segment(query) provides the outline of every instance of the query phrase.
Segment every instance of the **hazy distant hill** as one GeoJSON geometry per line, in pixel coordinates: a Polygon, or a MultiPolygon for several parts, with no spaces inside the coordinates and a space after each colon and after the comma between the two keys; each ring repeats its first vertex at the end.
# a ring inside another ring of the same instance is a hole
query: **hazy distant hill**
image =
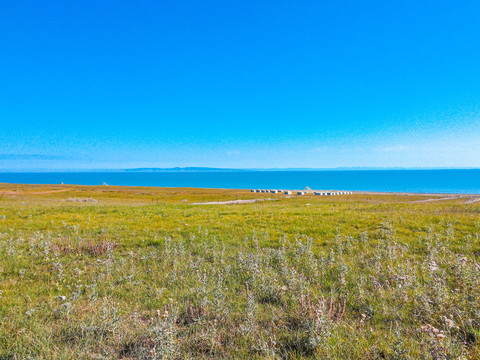
{"type": "Polygon", "coordinates": [[[377,167],[379,168],[371,167],[350,167],[328,168],[253,168],[245,169],[223,168],[199,167],[175,167],[171,168],[140,168],[126,169],[122,171],[131,172],[211,172],[227,172],[250,171],[332,171],[355,170],[406,170],[403,168],[385,168],[377,167]]]}
{"type": "Polygon", "coordinates": [[[205,167],[174,167],[172,168],[141,168],[127,169],[124,171],[133,172],[201,172],[216,171],[214,172],[223,171],[244,171],[240,169],[213,168],[205,167]]]}
{"type": "Polygon", "coordinates": [[[439,168],[433,167],[429,168],[423,167],[413,167],[409,168],[399,167],[348,167],[326,168],[250,168],[246,169],[224,168],[196,167],[174,167],[172,168],[138,168],[118,170],[107,170],[111,171],[140,172],[233,172],[264,171],[317,171],[369,171],[373,170],[377,171],[388,170],[445,170],[450,169],[454,170],[473,169],[475,168],[439,168]]]}

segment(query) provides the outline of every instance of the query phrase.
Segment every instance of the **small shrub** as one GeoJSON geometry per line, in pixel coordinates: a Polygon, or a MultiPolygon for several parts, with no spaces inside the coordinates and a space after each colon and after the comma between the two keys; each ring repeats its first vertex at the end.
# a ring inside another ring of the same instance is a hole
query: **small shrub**
{"type": "Polygon", "coordinates": [[[94,256],[98,256],[106,254],[112,251],[119,246],[119,243],[114,242],[109,240],[105,234],[103,234],[96,240],[92,240],[88,241],[81,239],[75,240],[68,238],[62,241],[57,241],[52,244],[52,250],[64,254],[73,254],[80,255],[84,254],[94,256]]]}

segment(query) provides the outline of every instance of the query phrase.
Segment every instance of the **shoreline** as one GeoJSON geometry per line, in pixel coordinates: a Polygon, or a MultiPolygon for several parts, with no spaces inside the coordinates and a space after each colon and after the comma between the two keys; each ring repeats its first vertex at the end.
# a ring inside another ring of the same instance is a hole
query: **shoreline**
{"type": "MultiPolygon", "coordinates": [[[[79,188],[108,188],[129,189],[162,190],[160,189],[175,190],[180,190],[184,189],[190,191],[195,190],[202,191],[200,190],[214,191],[216,190],[238,192],[246,192],[253,195],[260,195],[283,196],[283,193],[278,194],[262,193],[252,193],[250,188],[246,189],[236,188],[179,187],[161,186],[135,185],[93,185],[71,184],[47,184],[13,183],[6,183],[0,182],[0,195],[34,195],[65,192],[79,188]],[[11,190],[12,187],[55,187],[55,189],[40,191],[35,191],[11,190]],[[2,186],[10,187],[9,189],[1,189],[2,186]]],[[[395,191],[375,191],[327,189],[312,189],[312,193],[308,193],[298,196],[319,196],[313,194],[314,190],[323,192],[330,191],[351,191],[351,194],[330,195],[326,197],[345,197],[355,195],[407,196],[433,196],[437,197],[442,196],[446,197],[445,200],[466,198],[467,197],[476,197],[480,198],[480,193],[471,193],[421,192],[395,191]]],[[[304,190],[299,189],[283,189],[295,192],[304,190]]],[[[297,195],[294,193],[288,196],[296,197],[297,195]]]]}

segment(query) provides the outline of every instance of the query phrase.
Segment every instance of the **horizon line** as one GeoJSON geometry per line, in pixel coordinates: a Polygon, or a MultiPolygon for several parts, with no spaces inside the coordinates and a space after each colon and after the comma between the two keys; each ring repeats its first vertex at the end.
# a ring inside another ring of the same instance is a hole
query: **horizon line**
{"type": "Polygon", "coordinates": [[[291,167],[281,168],[234,168],[212,167],[170,167],[166,168],[156,167],[124,168],[102,168],[68,169],[0,169],[0,173],[59,173],[114,172],[209,172],[216,172],[228,171],[232,172],[237,171],[281,171],[369,171],[416,170],[480,170],[480,167],[380,167],[366,166],[364,167],[337,167],[315,168],[295,168],[291,167]]]}

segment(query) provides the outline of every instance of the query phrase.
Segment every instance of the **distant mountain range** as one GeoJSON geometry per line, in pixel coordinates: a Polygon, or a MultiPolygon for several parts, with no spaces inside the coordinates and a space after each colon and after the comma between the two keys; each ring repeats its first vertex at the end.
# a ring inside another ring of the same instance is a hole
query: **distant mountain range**
{"type": "Polygon", "coordinates": [[[252,168],[246,169],[224,168],[198,167],[175,167],[171,168],[140,168],[124,169],[119,171],[132,172],[217,172],[262,171],[344,171],[389,170],[428,170],[467,169],[465,168],[423,168],[419,167],[415,168],[395,167],[349,167],[327,168],[252,168]]]}
{"type": "Polygon", "coordinates": [[[130,172],[236,172],[243,171],[241,172],[254,171],[307,171],[330,170],[342,170],[340,169],[324,169],[302,168],[251,168],[247,169],[225,168],[197,167],[174,167],[172,168],[141,168],[125,169],[121,171],[130,172]]]}
{"type": "Polygon", "coordinates": [[[203,172],[214,171],[216,172],[221,171],[225,171],[229,172],[234,171],[247,171],[249,170],[237,169],[220,168],[200,167],[174,167],[172,168],[140,168],[126,169],[123,171],[132,172],[203,172]]]}

